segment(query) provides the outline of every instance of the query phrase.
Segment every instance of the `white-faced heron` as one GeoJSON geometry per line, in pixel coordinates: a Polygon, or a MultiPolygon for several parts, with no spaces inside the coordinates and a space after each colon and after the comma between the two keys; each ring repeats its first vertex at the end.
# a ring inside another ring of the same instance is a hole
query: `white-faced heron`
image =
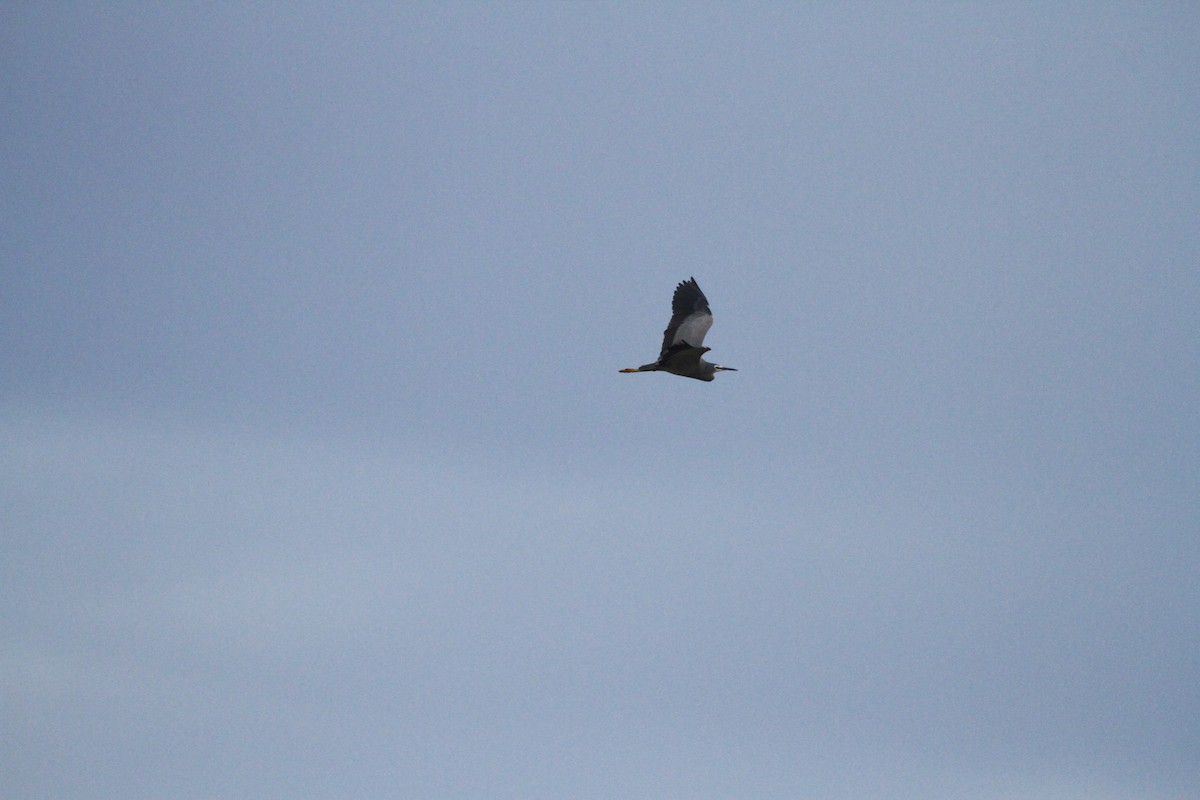
{"type": "Polygon", "coordinates": [[[665,331],[661,353],[656,362],[635,368],[621,369],[622,373],[661,371],[705,381],[712,381],[716,372],[737,370],[707,362],[700,357],[711,349],[703,346],[704,337],[712,325],[713,319],[707,300],[694,278],[678,284],[673,297],[671,319],[665,331]]]}

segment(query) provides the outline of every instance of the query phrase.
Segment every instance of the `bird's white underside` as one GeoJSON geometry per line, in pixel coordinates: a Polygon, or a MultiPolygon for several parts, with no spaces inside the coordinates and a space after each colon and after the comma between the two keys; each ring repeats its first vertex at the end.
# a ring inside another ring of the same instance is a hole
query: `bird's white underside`
{"type": "Polygon", "coordinates": [[[709,313],[696,313],[684,320],[676,331],[672,343],[674,345],[684,342],[694,347],[702,347],[704,339],[713,322],[713,316],[709,313]]]}

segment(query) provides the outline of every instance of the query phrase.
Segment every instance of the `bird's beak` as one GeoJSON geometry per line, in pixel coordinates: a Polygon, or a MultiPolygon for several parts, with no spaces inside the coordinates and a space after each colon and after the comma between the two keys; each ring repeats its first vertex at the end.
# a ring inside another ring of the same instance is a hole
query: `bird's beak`
{"type": "Polygon", "coordinates": [[[739,371],[735,368],[731,368],[718,365],[715,368],[716,371],[739,371]]]}

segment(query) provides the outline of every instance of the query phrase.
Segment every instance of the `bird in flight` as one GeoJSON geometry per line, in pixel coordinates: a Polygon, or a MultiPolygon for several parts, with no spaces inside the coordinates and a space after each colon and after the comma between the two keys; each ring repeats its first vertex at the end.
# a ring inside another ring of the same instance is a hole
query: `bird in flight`
{"type": "Polygon", "coordinates": [[[693,277],[678,284],[673,297],[671,319],[665,331],[661,353],[656,362],[635,368],[621,369],[622,373],[661,371],[705,381],[712,381],[716,372],[738,370],[707,362],[700,357],[711,349],[703,346],[704,337],[712,325],[713,318],[706,298],[693,277]]]}

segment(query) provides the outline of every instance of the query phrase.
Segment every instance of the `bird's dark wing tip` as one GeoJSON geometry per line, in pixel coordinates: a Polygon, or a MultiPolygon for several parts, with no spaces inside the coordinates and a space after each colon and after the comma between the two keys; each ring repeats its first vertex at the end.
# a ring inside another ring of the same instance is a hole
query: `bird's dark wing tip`
{"type": "Polygon", "coordinates": [[[681,281],[678,285],[673,296],[672,307],[673,315],[688,314],[701,309],[708,310],[708,301],[694,278],[690,277],[687,281],[681,281]]]}

